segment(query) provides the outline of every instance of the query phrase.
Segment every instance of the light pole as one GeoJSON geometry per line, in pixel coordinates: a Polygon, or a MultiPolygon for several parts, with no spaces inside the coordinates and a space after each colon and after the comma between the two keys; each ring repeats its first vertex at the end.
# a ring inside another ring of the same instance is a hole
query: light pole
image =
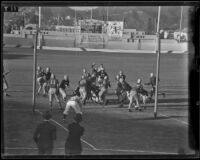
{"type": "Polygon", "coordinates": [[[34,36],[34,51],[33,62],[34,60],[33,64],[34,62],[33,67],[33,88],[32,103],[32,109],[34,113],[35,111],[35,107],[36,101],[35,96],[36,98],[36,74],[37,60],[37,46],[38,32],[38,27],[34,36]]]}
{"type": "Polygon", "coordinates": [[[182,16],[183,10],[183,6],[181,6],[181,10],[180,23],[180,29],[179,38],[179,42],[181,42],[181,36],[182,24],[182,16]]]}
{"type": "Polygon", "coordinates": [[[158,93],[158,85],[159,77],[160,61],[160,13],[161,7],[159,6],[158,10],[158,14],[157,29],[157,51],[156,49],[157,57],[157,62],[156,77],[156,86],[155,99],[154,114],[154,118],[157,118],[157,109],[158,93]]]}
{"type": "Polygon", "coordinates": [[[40,49],[41,47],[41,31],[40,33],[41,27],[41,6],[39,6],[39,26],[38,24],[39,28],[39,34],[38,32],[39,37],[38,35],[39,38],[38,43],[40,49]]]}

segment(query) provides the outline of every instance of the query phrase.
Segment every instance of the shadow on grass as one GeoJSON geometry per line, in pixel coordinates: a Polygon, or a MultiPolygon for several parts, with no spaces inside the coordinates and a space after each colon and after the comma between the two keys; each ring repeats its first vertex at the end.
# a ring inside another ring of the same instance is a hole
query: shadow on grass
{"type": "MultiPolygon", "coordinates": [[[[189,102],[188,98],[183,98],[169,99],[171,98],[165,99],[166,98],[162,99],[158,99],[158,104],[159,102],[161,106],[162,104],[163,103],[178,103],[189,102]]],[[[112,99],[108,99],[108,105],[115,105],[119,104],[118,100],[113,98],[112,99]]],[[[147,101],[147,104],[154,104],[155,101],[153,99],[151,102],[147,101]]],[[[124,104],[128,104],[130,102],[126,101],[124,104]]],[[[93,102],[89,102],[88,100],[89,105],[91,103],[95,103],[93,102]]]]}
{"type": "Polygon", "coordinates": [[[146,120],[156,120],[154,121],[159,120],[165,120],[173,118],[178,118],[187,117],[185,116],[180,116],[178,115],[174,116],[176,115],[171,116],[167,116],[167,117],[161,115],[160,116],[158,112],[157,118],[152,117],[154,116],[150,117],[146,117],[138,118],[133,118],[132,120],[136,121],[139,120],[143,120],[141,121],[146,120]]]}
{"type": "Polygon", "coordinates": [[[3,57],[3,59],[11,59],[9,60],[14,59],[24,59],[30,57],[32,57],[32,55],[16,54],[18,55],[14,54],[16,55],[12,54],[4,54],[3,57]]]}

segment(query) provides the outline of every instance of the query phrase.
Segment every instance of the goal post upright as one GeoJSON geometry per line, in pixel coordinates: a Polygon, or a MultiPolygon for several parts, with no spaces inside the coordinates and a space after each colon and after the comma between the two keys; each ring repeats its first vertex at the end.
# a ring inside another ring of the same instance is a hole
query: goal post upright
{"type": "Polygon", "coordinates": [[[154,118],[157,118],[157,113],[158,97],[158,87],[159,77],[160,61],[160,16],[161,6],[159,6],[158,9],[158,14],[157,29],[157,47],[156,51],[157,57],[157,61],[156,76],[156,86],[155,97],[154,112],[154,118]]]}
{"type": "Polygon", "coordinates": [[[35,111],[35,103],[36,89],[36,74],[37,60],[37,45],[38,39],[37,41],[38,37],[38,30],[37,28],[34,38],[34,49],[33,64],[33,88],[32,103],[32,108],[34,113],[35,111]]]}

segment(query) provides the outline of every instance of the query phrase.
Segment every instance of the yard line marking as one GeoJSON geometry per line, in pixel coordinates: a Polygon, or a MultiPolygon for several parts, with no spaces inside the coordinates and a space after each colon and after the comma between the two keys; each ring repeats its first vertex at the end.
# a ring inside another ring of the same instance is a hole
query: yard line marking
{"type": "Polygon", "coordinates": [[[184,121],[178,120],[180,119],[172,118],[169,116],[163,114],[159,114],[162,116],[167,117],[179,122],[188,126],[189,124],[190,126],[190,124],[184,121]]]}
{"type": "MultiPolygon", "coordinates": [[[[146,153],[161,154],[177,154],[179,153],[168,152],[164,152],[150,151],[134,150],[130,149],[132,150],[117,149],[96,149],[96,151],[107,151],[122,152],[135,152],[146,153]]],[[[26,147],[17,147],[9,148],[11,147],[6,147],[3,149],[10,150],[38,150],[38,148],[34,148],[33,146],[33,148],[29,147],[25,148],[26,147]]],[[[60,150],[64,150],[66,148],[59,147],[54,149],[60,150]]],[[[84,150],[92,150],[88,148],[86,149],[84,150]]]]}
{"type": "MultiPolygon", "coordinates": [[[[62,125],[53,119],[49,119],[58,125],[62,128],[67,132],[69,132],[67,128],[66,128],[62,125]]],[[[89,146],[94,150],[97,150],[97,148],[83,139],[80,140],[89,146]]],[[[35,111],[41,114],[42,116],[43,113],[37,109],[35,111]]]]}

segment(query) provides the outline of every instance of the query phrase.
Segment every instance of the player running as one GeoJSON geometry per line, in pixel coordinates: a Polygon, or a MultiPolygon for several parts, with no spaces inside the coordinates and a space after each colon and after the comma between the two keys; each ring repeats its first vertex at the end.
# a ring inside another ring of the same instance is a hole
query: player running
{"type": "Polygon", "coordinates": [[[52,105],[53,99],[55,96],[55,98],[59,105],[61,110],[62,110],[61,101],[60,103],[59,96],[59,82],[56,78],[54,74],[51,74],[50,80],[49,83],[50,86],[49,91],[49,99],[51,111],[52,111],[52,105]]]}
{"type": "MultiPolygon", "coordinates": [[[[37,69],[36,73],[38,86],[39,86],[37,93],[39,95],[40,92],[43,87],[44,83],[45,83],[44,74],[45,74],[40,66],[38,66],[37,69]]],[[[45,93],[44,89],[43,92],[44,93],[45,93]]]]}
{"type": "Polygon", "coordinates": [[[93,75],[93,77],[97,77],[97,68],[94,66],[97,65],[93,62],[91,66],[91,75],[93,75]]]}
{"type": "MultiPolygon", "coordinates": [[[[150,95],[150,99],[152,99],[153,95],[155,95],[155,93],[156,87],[155,89],[156,85],[156,76],[152,73],[150,73],[150,79],[148,83],[145,83],[145,85],[151,85],[152,89],[151,87],[150,95]]],[[[165,93],[160,93],[164,96],[162,97],[165,97],[165,93]]],[[[158,79],[158,83],[160,80],[161,79],[158,79]]]]}
{"type": "Polygon", "coordinates": [[[150,73],[150,79],[148,83],[144,83],[147,85],[151,85],[152,89],[151,87],[150,95],[150,98],[152,98],[155,93],[156,80],[156,76],[152,73],[150,73]]]}
{"type": "Polygon", "coordinates": [[[43,92],[44,90],[43,96],[45,96],[48,92],[49,88],[49,84],[51,76],[51,72],[49,66],[48,68],[47,66],[46,71],[44,75],[45,79],[44,77],[45,81],[43,85],[43,92]]]}
{"type": "Polygon", "coordinates": [[[86,101],[88,88],[87,85],[87,78],[86,80],[87,76],[86,78],[83,74],[81,77],[81,79],[78,84],[78,85],[80,96],[82,98],[82,102],[85,106],[86,101]]]}
{"type": "Polygon", "coordinates": [[[144,89],[142,82],[142,81],[143,80],[139,79],[137,80],[136,89],[139,94],[148,96],[148,92],[144,89]]]}
{"type": "Polygon", "coordinates": [[[64,78],[61,82],[59,86],[59,92],[61,95],[64,101],[66,101],[66,88],[69,87],[69,79],[68,75],[64,75],[64,78]]]}
{"type": "MultiPolygon", "coordinates": [[[[140,103],[139,103],[137,90],[129,85],[123,78],[119,78],[121,79],[119,80],[121,84],[122,89],[121,93],[125,95],[126,95],[129,100],[129,104],[128,109],[129,112],[132,112],[131,107],[132,109],[132,105],[136,102],[135,108],[136,110],[139,109],[141,111],[140,103]]],[[[123,106],[123,102],[122,100],[122,104],[123,106]]]]}
{"type": "Polygon", "coordinates": [[[121,82],[120,84],[120,79],[118,74],[115,79],[116,79],[116,87],[115,94],[116,94],[118,98],[118,102],[120,103],[119,107],[123,107],[124,100],[127,99],[124,97],[127,97],[123,94],[125,93],[123,90],[121,82]]]}
{"type": "Polygon", "coordinates": [[[105,68],[101,67],[98,72],[97,74],[98,76],[99,77],[103,79],[107,76],[109,80],[109,78],[108,75],[105,70],[105,68]]]}
{"type": "Polygon", "coordinates": [[[123,78],[125,81],[126,79],[126,75],[123,75],[125,74],[121,71],[119,71],[118,77],[120,78],[118,79],[123,78]]]}

